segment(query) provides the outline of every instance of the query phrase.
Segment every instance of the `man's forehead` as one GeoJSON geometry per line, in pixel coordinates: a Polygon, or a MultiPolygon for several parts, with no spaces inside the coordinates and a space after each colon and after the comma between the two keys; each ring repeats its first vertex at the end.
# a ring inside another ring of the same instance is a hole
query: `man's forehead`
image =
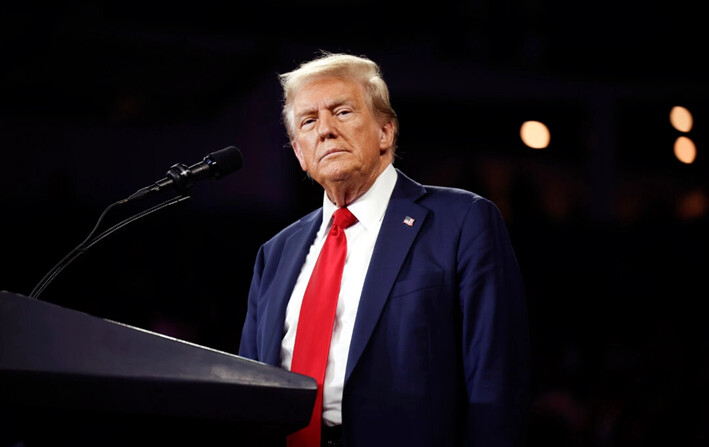
{"type": "Polygon", "coordinates": [[[316,78],[304,84],[297,92],[294,98],[294,105],[321,104],[339,103],[343,102],[359,100],[364,93],[363,87],[357,82],[351,79],[338,77],[325,77],[323,78],[316,78]]]}

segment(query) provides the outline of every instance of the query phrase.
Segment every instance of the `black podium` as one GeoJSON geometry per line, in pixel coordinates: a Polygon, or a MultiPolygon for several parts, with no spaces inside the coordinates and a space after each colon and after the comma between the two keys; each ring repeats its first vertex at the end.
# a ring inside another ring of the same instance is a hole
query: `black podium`
{"type": "Polygon", "coordinates": [[[308,424],[317,390],[314,379],[244,358],[9,292],[0,292],[0,439],[5,445],[44,446],[265,446],[308,424]]]}

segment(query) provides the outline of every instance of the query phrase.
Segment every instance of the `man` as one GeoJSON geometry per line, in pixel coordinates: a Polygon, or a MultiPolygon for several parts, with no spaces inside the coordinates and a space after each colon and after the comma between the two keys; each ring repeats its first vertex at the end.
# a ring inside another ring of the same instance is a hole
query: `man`
{"type": "Polygon", "coordinates": [[[318,440],[302,442],[289,435],[288,445],[337,445],[352,447],[400,446],[524,446],[529,392],[529,342],[523,283],[505,225],[497,208],[487,199],[465,190],[419,185],[393,166],[399,124],[378,66],[366,57],[327,53],[280,77],[284,92],[283,116],[291,144],[302,169],[324,189],[323,206],[284,229],[261,247],[257,255],[239,355],[293,370],[301,321],[312,316],[301,309],[310,279],[336,210],[347,208],[357,221],[345,229],[347,252],[334,322],[314,325],[332,327],[323,379],[317,379],[322,397],[316,403],[311,424],[318,432],[318,440]]]}

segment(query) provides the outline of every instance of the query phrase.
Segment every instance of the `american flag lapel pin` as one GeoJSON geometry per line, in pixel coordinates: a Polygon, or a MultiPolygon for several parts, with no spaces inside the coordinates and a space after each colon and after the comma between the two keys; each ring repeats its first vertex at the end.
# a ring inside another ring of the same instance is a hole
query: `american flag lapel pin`
{"type": "Polygon", "coordinates": [[[415,219],[407,215],[403,221],[404,225],[405,224],[408,226],[412,227],[415,221],[415,219]]]}

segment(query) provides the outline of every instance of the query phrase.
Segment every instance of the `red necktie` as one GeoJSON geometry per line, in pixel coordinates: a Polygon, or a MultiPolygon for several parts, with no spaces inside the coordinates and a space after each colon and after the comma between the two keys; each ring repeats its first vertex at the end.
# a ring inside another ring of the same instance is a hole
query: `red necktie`
{"type": "Polygon", "coordinates": [[[354,215],[346,208],[339,208],[334,212],[333,223],[319,256],[304,295],[300,311],[291,367],[291,371],[315,378],[318,386],[313,412],[308,426],[288,436],[288,447],[320,447],[321,421],[324,379],[337,304],[347,248],[347,244],[344,229],[356,222],[354,215]]]}

